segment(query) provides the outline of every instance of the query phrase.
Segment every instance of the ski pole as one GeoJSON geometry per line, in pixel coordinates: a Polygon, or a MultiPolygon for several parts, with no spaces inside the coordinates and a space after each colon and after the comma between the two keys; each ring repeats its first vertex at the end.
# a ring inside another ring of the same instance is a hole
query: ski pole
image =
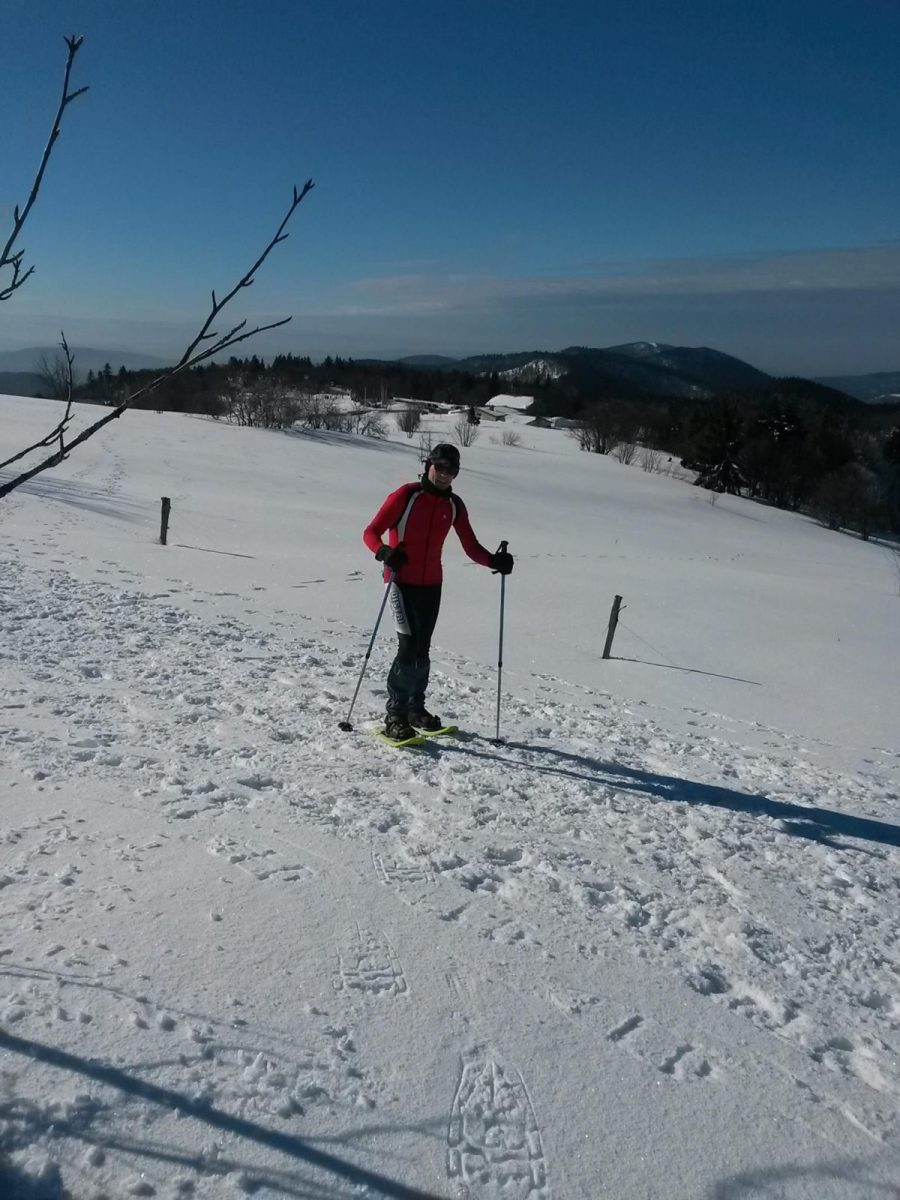
{"type": "MultiPolygon", "coordinates": [[[[504,615],[505,605],[505,589],[506,575],[501,573],[501,590],[500,613],[497,692],[496,727],[495,742],[500,742],[500,722],[501,688],[503,657],[504,615]]],[[[508,542],[504,540],[500,544],[497,553],[507,553],[508,542]]]]}
{"type": "Polygon", "coordinates": [[[345,720],[339,722],[339,728],[344,731],[352,731],[353,727],[350,719],[364,676],[387,601],[395,576],[395,570],[390,570],[378,614],[365,656],[347,716],[345,720]]]}

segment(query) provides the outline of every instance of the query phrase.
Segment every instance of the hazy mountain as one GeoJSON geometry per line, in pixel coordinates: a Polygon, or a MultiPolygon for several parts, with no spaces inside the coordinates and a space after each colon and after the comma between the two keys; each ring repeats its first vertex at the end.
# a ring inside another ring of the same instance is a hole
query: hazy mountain
{"type": "Polygon", "coordinates": [[[817,377],[816,382],[839,390],[867,403],[882,401],[896,401],[900,395],[900,371],[835,377],[817,377]]]}
{"type": "Polygon", "coordinates": [[[448,356],[423,354],[404,357],[396,361],[402,364],[413,368],[426,369],[432,368],[440,370],[451,370],[456,368],[457,360],[448,356]]]}
{"type": "Polygon", "coordinates": [[[37,373],[10,371],[0,371],[0,394],[29,397],[33,396],[42,390],[42,379],[37,373]]]}
{"type": "Polygon", "coordinates": [[[557,357],[553,353],[541,350],[528,351],[500,354],[485,354],[467,357],[457,361],[457,369],[479,374],[503,373],[526,367],[530,363],[540,360],[550,361],[557,357]]]}
{"type": "MultiPolygon", "coordinates": [[[[100,349],[91,347],[69,346],[74,358],[74,369],[77,377],[83,379],[89,371],[100,372],[108,362],[115,373],[123,366],[130,370],[148,369],[170,365],[167,360],[135,351],[116,349],[100,349]]],[[[16,350],[0,351],[0,372],[18,372],[37,373],[43,356],[52,361],[61,352],[60,347],[56,345],[47,347],[32,347],[16,350]]]]}

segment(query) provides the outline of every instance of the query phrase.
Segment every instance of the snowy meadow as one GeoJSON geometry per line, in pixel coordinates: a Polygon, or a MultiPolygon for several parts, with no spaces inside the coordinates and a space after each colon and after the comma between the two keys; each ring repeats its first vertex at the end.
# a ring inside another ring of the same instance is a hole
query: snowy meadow
{"type": "MultiPolygon", "coordinates": [[[[341,730],[382,597],[381,573],[360,533],[387,493],[420,473],[417,439],[243,429],[192,416],[134,411],[113,422],[61,465],[0,501],[0,795],[0,1195],[7,1197],[425,1197],[467,1200],[875,1200],[900,1196],[900,600],[895,560],[884,548],[825,530],[806,517],[703,492],[684,481],[582,452],[568,435],[514,419],[519,446],[483,422],[456,483],[480,541],[492,551],[505,538],[517,564],[507,582],[499,744],[495,739],[500,582],[449,538],[428,705],[462,733],[402,752],[375,741],[395,638],[385,617],[347,734],[341,730]],[[610,660],[601,657],[614,595],[625,603],[610,660]],[[168,546],[158,544],[161,496],[172,498],[168,546]]],[[[50,402],[0,396],[0,459],[47,433],[61,411],[50,402]]],[[[434,440],[452,438],[452,416],[425,418],[434,440]]],[[[75,433],[97,413],[76,405],[75,433]]]]}

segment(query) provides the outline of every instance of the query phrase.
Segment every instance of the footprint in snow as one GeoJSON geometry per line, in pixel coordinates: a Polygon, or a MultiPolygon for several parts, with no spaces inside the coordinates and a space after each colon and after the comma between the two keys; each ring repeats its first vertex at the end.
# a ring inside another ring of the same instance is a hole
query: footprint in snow
{"type": "Polygon", "coordinates": [[[620,1046],[633,1056],[651,1065],[661,1074],[679,1082],[693,1082],[715,1078],[720,1072],[713,1059],[701,1048],[690,1042],[683,1042],[672,1046],[670,1037],[653,1022],[645,1018],[639,1012],[631,1015],[607,1033],[607,1041],[620,1046]]]}

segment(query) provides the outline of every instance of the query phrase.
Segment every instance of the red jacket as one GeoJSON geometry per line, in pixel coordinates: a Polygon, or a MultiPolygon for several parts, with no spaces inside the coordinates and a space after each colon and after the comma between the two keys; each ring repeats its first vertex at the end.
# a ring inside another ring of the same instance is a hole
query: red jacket
{"type": "MultiPolygon", "coordinates": [[[[452,524],[467,555],[480,565],[489,566],[492,555],[477,540],[471,526],[466,507],[461,498],[449,492],[441,494],[424,489],[421,481],[404,485],[389,495],[364,531],[362,540],[374,554],[382,545],[382,535],[389,530],[389,544],[393,547],[402,542],[409,560],[395,575],[396,582],[406,584],[436,584],[442,581],[441,553],[443,544],[452,524]]],[[[385,568],[385,580],[390,572],[385,568]]]]}

